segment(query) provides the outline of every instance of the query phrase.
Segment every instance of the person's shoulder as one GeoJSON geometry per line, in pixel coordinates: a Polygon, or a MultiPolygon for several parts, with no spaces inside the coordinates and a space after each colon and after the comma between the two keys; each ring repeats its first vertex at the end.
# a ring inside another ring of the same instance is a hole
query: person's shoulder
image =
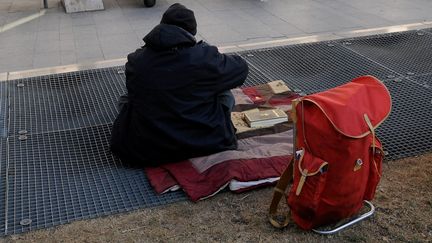
{"type": "Polygon", "coordinates": [[[133,52],[128,54],[127,57],[128,61],[132,61],[135,60],[141,56],[144,52],[146,47],[144,46],[142,47],[137,49],[133,52]]]}
{"type": "Polygon", "coordinates": [[[220,53],[217,47],[213,45],[211,45],[206,42],[201,40],[202,41],[197,42],[197,43],[194,47],[195,52],[198,52],[205,56],[212,55],[219,55],[220,53]]]}
{"type": "Polygon", "coordinates": [[[209,49],[217,50],[217,47],[209,44],[209,43],[206,42],[202,40],[198,41],[195,46],[195,47],[209,49]]]}

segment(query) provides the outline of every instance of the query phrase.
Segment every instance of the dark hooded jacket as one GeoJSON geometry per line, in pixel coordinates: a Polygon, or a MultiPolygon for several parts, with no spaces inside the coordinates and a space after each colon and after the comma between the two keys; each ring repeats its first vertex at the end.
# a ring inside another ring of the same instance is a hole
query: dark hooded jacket
{"type": "Polygon", "coordinates": [[[234,55],[227,55],[219,53],[217,48],[202,42],[197,43],[193,35],[181,28],[174,25],[160,24],[153,29],[144,39],[146,46],[128,55],[128,61],[126,65],[126,83],[129,101],[123,107],[113,125],[111,145],[112,151],[123,160],[136,165],[147,166],[153,166],[169,162],[173,162],[226,150],[236,149],[237,143],[228,108],[218,102],[217,97],[220,93],[242,85],[247,76],[248,70],[247,64],[241,57],[234,55]]]}

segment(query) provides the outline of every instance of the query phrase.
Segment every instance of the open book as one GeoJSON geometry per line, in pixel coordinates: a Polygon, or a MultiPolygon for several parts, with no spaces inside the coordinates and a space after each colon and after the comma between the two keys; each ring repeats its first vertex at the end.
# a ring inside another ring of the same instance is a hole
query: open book
{"type": "Polygon", "coordinates": [[[274,125],[280,123],[288,121],[288,116],[283,110],[276,108],[277,109],[261,110],[255,109],[244,112],[244,116],[246,121],[250,127],[266,127],[274,125]]]}

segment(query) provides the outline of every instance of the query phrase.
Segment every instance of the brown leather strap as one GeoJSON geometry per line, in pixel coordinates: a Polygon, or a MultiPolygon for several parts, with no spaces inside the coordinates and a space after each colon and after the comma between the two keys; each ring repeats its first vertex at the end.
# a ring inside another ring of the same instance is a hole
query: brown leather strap
{"type": "Polygon", "coordinates": [[[375,155],[377,146],[376,145],[376,141],[375,130],[367,114],[364,114],[364,118],[371,132],[372,136],[372,146],[371,144],[372,150],[372,160],[374,164],[376,172],[381,179],[380,171],[379,173],[378,167],[375,160],[375,155]]]}
{"type": "Polygon", "coordinates": [[[281,221],[276,219],[277,212],[278,206],[282,197],[286,197],[286,189],[288,185],[292,180],[293,178],[294,154],[290,161],[288,166],[284,172],[281,176],[274,190],[272,201],[270,205],[269,214],[269,220],[272,225],[277,228],[282,228],[288,225],[289,221],[289,210],[284,216],[283,214],[284,219],[282,223],[281,221]]]}

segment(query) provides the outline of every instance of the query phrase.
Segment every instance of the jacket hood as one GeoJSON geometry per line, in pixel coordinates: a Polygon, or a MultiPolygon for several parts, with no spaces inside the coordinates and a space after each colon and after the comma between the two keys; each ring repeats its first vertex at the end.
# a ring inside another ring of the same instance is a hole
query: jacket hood
{"type": "Polygon", "coordinates": [[[163,15],[161,21],[162,24],[166,24],[175,25],[180,27],[184,29],[193,35],[197,34],[197,25],[195,17],[193,11],[187,8],[183,5],[179,3],[175,3],[169,7],[163,15]]]}
{"type": "Polygon", "coordinates": [[[147,47],[149,47],[157,50],[161,50],[170,49],[176,47],[190,47],[196,45],[196,40],[194,36],[190,33],[182,28],[174,25],[164,24],[158,24],[152,31],[146,35],[143,39],[147,47]]]}

